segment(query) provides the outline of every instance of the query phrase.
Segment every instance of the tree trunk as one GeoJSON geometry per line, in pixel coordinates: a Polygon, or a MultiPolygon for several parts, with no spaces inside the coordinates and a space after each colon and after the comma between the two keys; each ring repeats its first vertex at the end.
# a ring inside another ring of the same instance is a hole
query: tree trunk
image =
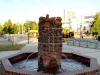
{"type": "Polygon", "coordinates": [[[9,33],[8,41],[10,41],[10,35],[9,33]]]}
{"type": "Polygon", "coordinates": [[[96,34],[96,40],[98,40],[98,34],[96,34]]]}

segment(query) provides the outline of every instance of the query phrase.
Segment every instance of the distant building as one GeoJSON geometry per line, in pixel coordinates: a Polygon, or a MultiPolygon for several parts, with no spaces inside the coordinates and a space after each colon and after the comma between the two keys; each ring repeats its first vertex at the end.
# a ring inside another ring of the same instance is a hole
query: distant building
{"type": "Polygon", "coordinates": [[[63,10],[63,14],[62,21],[63,25],[61,26],[66,27],[68,27],[70,23],[69,18],[70,20],[72,16],[75,16],[75,12],[73,11],[68,11],[64,9],[63,10]]]}
{"type": "Polygon", "coordinates": [[[68,11],[64,9],[63,10],[63,19],[61,20],[66,21],[67,21],[73,16],[75,16],[75,12],[73,11],[68,11]]]}
{"type": "Polygon", "coordinates": [[[64,9],[63,8],[63,12],[62,23],[63,23],[62,27],[68,28],[72,28],[73,31],[79,32],[80,31],[80,27],[81,25],[81,30],[88,31],[90,30],[90,25],[93,20],[94,20],[94,15],[96,14],[81,14],[83,15],[77,14],[73,11],[68,11],[64,9]]]}
{"type": "Polygon", "coordinates": [[[82,24],[82,16],[78,14],[79,15],[76,15],[72,17],[71,18],[71,26],[73,30],[78,32],[79,30],[80,32],[80,24],[82,24]]]}
{"type": "Polygon", "coordinates": [[[94,14],[86,14],[82,15],[76,15],[71,18],[71,23],[72,27],[75,31],[79,31],[80,29],[80,24],[82,26],[82,30],[87,31],[91,30],[90,29],[90,25],[91,23],[94,19],[94,14]]]}
{"type": "Polygon", "coordinates": [[[82,16],[84,17],[83,21],[83,26],[87,27],[86,28],[86,30],[89,30],[90,28],[91,21],[92,23],[94,19],[94,15],[96,14],[86,14],[82,16]]]}

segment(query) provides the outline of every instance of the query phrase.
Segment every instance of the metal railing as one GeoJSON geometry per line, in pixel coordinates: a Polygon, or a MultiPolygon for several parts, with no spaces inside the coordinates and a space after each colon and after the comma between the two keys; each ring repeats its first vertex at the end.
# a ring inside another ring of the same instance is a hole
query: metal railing
{"type": "Polygon", "coordinates": [[[67,40],[67,45],[75,46],[88,48],[99,49],[100,49],[100,41],[96,40],[88,39],[74,39],[70,40],[67,40]]]}

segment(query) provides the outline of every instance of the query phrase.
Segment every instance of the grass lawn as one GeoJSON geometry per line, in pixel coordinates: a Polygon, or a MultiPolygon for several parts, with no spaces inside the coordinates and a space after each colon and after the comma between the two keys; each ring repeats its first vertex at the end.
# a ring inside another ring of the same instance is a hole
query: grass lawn
{"type": "Polygon", "coordinates": [[[0,51],[10,51],[19,50],[26,45],[24,44],[18,44],[14,45],[0,45],[0,51]]]}

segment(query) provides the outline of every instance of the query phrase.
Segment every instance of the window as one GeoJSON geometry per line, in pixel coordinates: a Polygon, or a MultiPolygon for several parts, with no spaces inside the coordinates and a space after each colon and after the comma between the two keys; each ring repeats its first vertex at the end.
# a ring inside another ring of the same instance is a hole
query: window
{"type": "Polygon", "coordinates": [[[84,23],[89,23],[89,21],[84,21],[84,23]]]}
{"type": "Polygon", "coordinates": [[[94,18],[93,14],[92,16],[84,16],[84,19],[94,18]]]}

